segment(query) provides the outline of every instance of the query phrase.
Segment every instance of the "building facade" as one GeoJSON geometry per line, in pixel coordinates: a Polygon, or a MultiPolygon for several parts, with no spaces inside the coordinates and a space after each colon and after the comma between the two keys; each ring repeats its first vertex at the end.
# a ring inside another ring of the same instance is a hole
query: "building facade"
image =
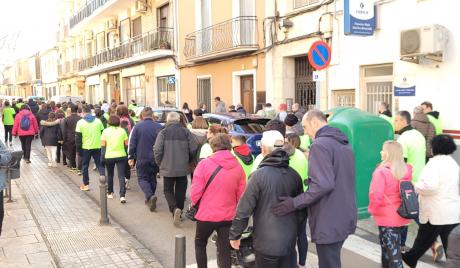
{"type": "Polygon", "coordinates": [[[60,94],[59,88],[58,75],[58,64],[59,56],[57,48],[51,48],[40,53],[41,65],[41,72],[42,80],[41,78],[42,86],[42,94],[38,94],[46,99],[50,99],[53,96],[60,94]]]}
{"type": "Polygon", "coordinates": [[[248,112],[254,112],[256,103],[266,103],[265,88],[265,65],[264,44],[262,35],[265,12],[265,0],[231,0],[227,1],[209,0],[195,0],[193,1],[179,1],[178,15],[179,23],[179,51],[181,102],[188,102],[191,108],[196,107],[202,103],[206,104],[210,112],[214,110],[213,98],[219,96],[227,105],[234,104],[242,104],[248,112]]]}

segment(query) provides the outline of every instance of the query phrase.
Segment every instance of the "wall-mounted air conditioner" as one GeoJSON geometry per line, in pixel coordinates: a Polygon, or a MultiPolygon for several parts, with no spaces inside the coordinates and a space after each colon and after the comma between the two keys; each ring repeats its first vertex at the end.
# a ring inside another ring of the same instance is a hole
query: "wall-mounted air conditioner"
{"type": "Polygon", "coordinates": [[[147,2],[147,0],[136,0],[136,12],[144,13],[146,12],[148,7],[147,2]]]}
{"type": "Polygon", "coordinates": [[[401,60],[409,61],[416,63],[420,63],[420,59],[427,59],[437,61],[442,61],[448,38],[448,30],[444,27],[440,25],[432,25],[423,27],[401,31],[400,52],[401,60]]]}

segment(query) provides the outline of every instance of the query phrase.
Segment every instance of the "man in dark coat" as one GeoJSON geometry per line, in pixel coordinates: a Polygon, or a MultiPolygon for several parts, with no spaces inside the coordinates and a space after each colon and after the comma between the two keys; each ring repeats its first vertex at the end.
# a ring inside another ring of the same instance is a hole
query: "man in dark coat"
{"type": "Polygon", "coordinates": [[[279,198],[283,196],[295,197],[302,193],[302,187],[301,178],[295,170],[289,167],[289,156],[287,152],[280,147],[284,145],[284,139],[281,133],[275,130],[271,130],[263,133],[261,141],[262,151],[264,158],[256,171],[252,173],[248,181],[247,187],[242,197],[239,202],[236,215],[231,227],[229,236],[231,246],[236,249],[239,249],[241,235],[248,225],[250,217],[253,216],[254,221],[253,244],[256,254],[256,267],[293,267],[297,263],[291,263],[296,260],[295,253],[295,249],[298,225],[301,221],[302,213],[304,218],[306,215],[300,211],[280,217],[275,216],[271,210],[272,206],[277,203],[279,198]]]}
{"type": "Polygon", "coordinates": [[[38,105],[33,99],[29,99],[28,102],[28,104],[32,113],[36,116],[37,116],[39,110],[39,106],[38,105]]]}
{"type": "Polygon", "coordinates": [[[164,129],[160,131],[154,145],[154,155],[155,161],[159,168],[160,176],[164,177],[164,192],[170,211],[173,215],[174,223],[176,226],[180,223],[182,211],[184,207],[185,196],[187,187],[187,176],[190,172],[190,168],[189,164],[195,155],[198,146],[190,131],[180,123],[180,115],[174,111],[167,114],[167,122],[164,129]]]}
{"type": "Polygon", "coordinates": [[[151,212],[155,211],[157,198],[155,195],[157,184],[157,180],[156,176],[159,170],[154,160],[153,149],[158,134],[162,127],[161,125],[153,120],[153,110],[149,107],[145,107],[141,113],[142,121],[135,125],[131,133],[129,138],[128,157],[130,166],[136,165],[136,169],[138,178],[138,182],[140,187],[144,193],[147,205],[148,205],[151,212]]]}
{"type": "Polygon", "coordinates": [[[310,150],[309,161],[308,181],[309,186],[308,191],[294,198],[286,197],[279,203],[273,207],[273,211],[277,216],[282,216],[301,208],[308,207],[309,220],[312,242],[316,243],[320,268],[341,267],[340,252],[346,238],[355,232],[357,221],[357,213],[355,189],[355,165],[354,156],[346,136],[339,129],[328,126],[326,117],[320,110],[311,110],[304,116],[303,120],[305,131],[314,140],[310,150]]]}
{"type": "Polygon", "coordinates": [[[76,151],[75,130],[77,122],[82,118],[77,114],[78,108],[75,104],[70,103],[69,106],[71,110],[71,115],[64,119],[63,124],[63,145],[64,153],[69,161],[69,168],[75,171],[77,170],[76,157],[76,151]]]}

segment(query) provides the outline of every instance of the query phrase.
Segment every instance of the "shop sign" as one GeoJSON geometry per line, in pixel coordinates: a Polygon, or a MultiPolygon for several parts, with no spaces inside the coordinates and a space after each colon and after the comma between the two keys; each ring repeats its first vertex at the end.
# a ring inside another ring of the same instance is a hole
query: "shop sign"
{"type": "Polygon", "coordinates": [[[369,36],[373,35],[375,28],[376,24],[375,7],[373,0],[344,0],[344,31],[345,35],[350,35],[369,36]]]}

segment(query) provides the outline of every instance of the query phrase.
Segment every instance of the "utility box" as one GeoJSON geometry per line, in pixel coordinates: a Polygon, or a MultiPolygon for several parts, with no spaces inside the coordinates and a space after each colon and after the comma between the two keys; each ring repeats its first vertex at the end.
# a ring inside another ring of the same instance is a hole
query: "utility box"
{"type": "Polygon", "coordinates": [[[385,141],[394,139],[394,135],[392,127],[390,123],[376,115],[371,114],[355,108],[339,107],[325,112],[328,116],[328,124],[339,129],[347,135],[355,157],[355,179],[358,215],[359,219],[367,218],[369,215],[367,210],[369,202],[369,188],[372,177],[372,173],[381,161],[381,157],[380,152],[385,141]]]}

